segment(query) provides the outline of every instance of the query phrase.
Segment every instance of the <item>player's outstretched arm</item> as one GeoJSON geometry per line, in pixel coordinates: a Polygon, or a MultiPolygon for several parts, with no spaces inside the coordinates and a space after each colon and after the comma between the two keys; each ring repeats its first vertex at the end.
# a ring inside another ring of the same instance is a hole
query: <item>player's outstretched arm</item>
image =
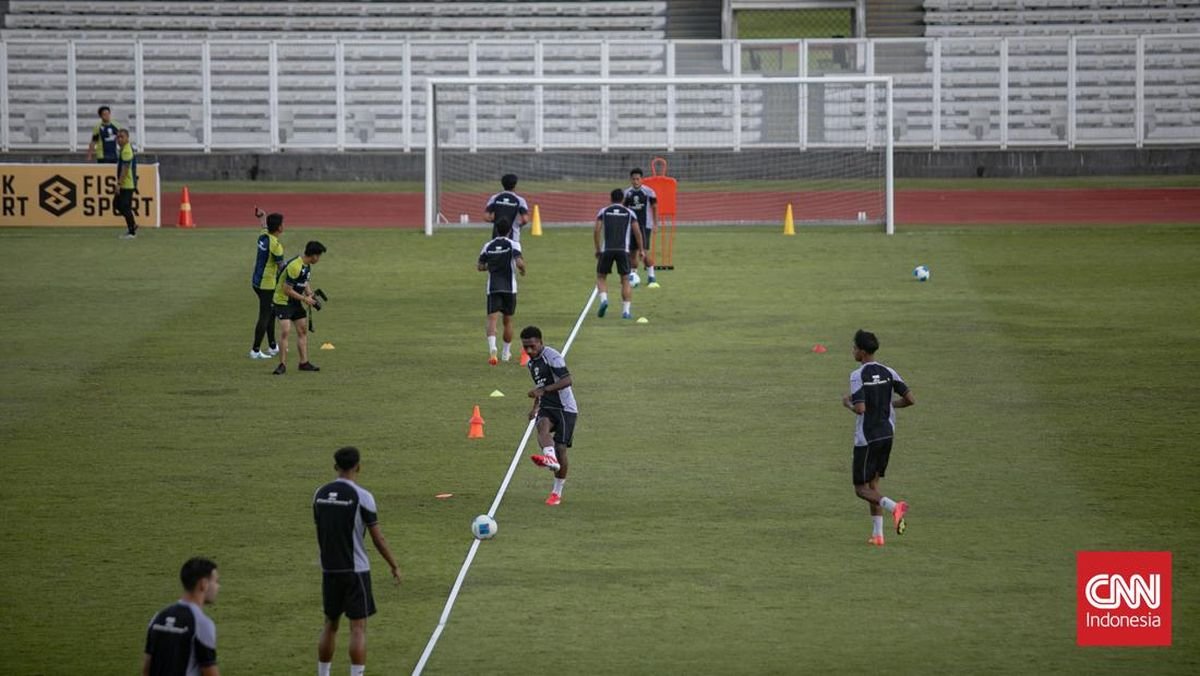
{"type": "Polygon", "coordinates": [[[402,579],[400,570],[378,524],[374,524],[368,528],[373,544],[389,565],[391,574],[397,585],[400,584],[402,579]]]}

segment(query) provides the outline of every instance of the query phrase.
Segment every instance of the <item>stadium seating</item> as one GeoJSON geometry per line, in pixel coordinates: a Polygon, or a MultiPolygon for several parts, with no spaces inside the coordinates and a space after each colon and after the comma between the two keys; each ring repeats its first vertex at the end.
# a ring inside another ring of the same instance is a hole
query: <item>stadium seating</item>
{"type": "MultiPolygon", "coordinates": [[[[9,135],[12,145],[66,143],[70,121],[64,110],[68,89],[66,37],[73,40],[77,75],[76,143],[91,129],[96,101],[113,105],[121,121],[134,123],[134,47],[132,41],[111,39],[115,28],[131,30],[141,40],[145,140],[154,148],[195,147],[208,137],[211,147],[310,147],[334,145],[338,128],[337,43],[342,44],[344,139],[348,146],[420,147],[424,137],[424,82],[429,76],[535,76],[539,69],[544,76],[659,76],[668,72],[664,0],[631,1],[346,3],[326,2],[24,2],[11,2],[4,35],[8,67],[9,135]],[[203,47],[209,45],[212,120],[204,123],[203,47]],[[276,44],[278,120],[271,128],[270,43],[276,44]],[[407,30],[415,16],[426,29],[407,30]],[[111,21],[117,15],[134,23],[111,21]]],[[[865,42],[809,41],[808,75],[875,72],[895,78],[896,141],[919,146],[933,143],[936,123],[942,143],[999,144],[1004,116],[1000,90],[1002,41],[1008,52],[1007,137],[1011,143],[1061,143],[1067,135],[1069,35],[1075,35],[1077,140],[1130,142],[1136,138],[1136,38],[1099,35],[1154,26],[1156,31],[1192,32],[1200,0],[1127,0],[1118,4],[1087,0],[926,0],[931,29],[970,29],[969,36],[875,42],[875,62],[868,72],[865,42]],[[934,115],[934,53],[940,53],[940,106],[934,115]],[[1017,27],[1038,33],[1035,37],[1007,37],[1017,27]]],[[[1166,140],[1200,137],[1196,87],[1200,81],[1200,38],[1146,37],[1144,78],[1146,139],[1166,140]]],[[[716,95],[689,93],[675,114],[680,136],[700,139],[729,134],[729,102],[716,95]]],[[[636,105],[616,97],[609,117],[610,139],[660,140],[667,111],[663,100],[636,105]]],[[[730,44],[714,41],[676,43],[675,72],[692,75],[732,73],[730,44]]],[[[528,143],[533,126],[527,106],[502,101],[477,116],[476,134],[496,134],[528,143]]],[[[570,101],[547,101],[546,139],[598,132],[598,117],[570,101]]],[[[743,73],[780,71],[796,43],[779,46],[743,44],[743,73]]],[[[750,143],[768,133],[758,117],[764,106],[750,93],[744,97],[743,138],[750,143]]],[[[862,125],[853,107],[827,100],[829,134],[862,125]]],[[[466,138],[469,128],[465,111],[440,130],[445,140],[466,138]]]]}
{"type": "Polygon", "coordinates": [[[319,37],[385,34],[393,38],[415,38],[476,36],[490,38],[558,39],[586,34],[592,37],[628,36],[662,40],[666,32],[666,0],[561,0],[557,2],[466,2],[455,0],[436,2],[165,2],[37,2],[18,0],[9,3],[9,13],[5,19],[5,37],[80,37],[99,31],[111,36],[113,31],[153,35],[224,32],[304,35],[314,33],[319,37]]]}
{"type": "Polygon", "coordinates": [[[1126,35],[1180,33],[1200,33],[1200,2],[1193,0],[1126,0],[1119,2],[1096,0],[924,0],[926,37],[1047,37],[1073,35],[1126,35]]]}

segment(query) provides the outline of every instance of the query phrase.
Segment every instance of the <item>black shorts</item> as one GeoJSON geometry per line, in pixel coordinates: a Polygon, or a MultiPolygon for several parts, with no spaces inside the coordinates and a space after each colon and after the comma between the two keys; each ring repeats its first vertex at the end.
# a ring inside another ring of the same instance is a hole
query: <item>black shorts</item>
{"type": "Polygon", "coordinates": [[[286,305],[273,304],[274,315],[281,321],[294,321],[307,318],[307,313],[303,304],[291,298],[286,305]]]}
{"type": "Polygon", "coordinates": [[[344,613],[349,620],[364,619],[376,613],[376,606],[373,598],[369,571],[358,573],[323,573],[322,590],[324,615],[329,619],[336,620],[344,613]]]}
{"type": "Polygon", "coordinates": [[[612,271],[613,264],[615,261],[618,274],[625,276],[629,274],[630,270],[630,261],[628,252],[622,251],[609,251],[607,250],[602,252],[598,260],[597,267],[597,275],[609,275],[612,271]]]}
{"type": "Polygon", "coordinates": [[[545,419],[550,420],[554,441],[567,447],[572,447],[573,433],[578,413],[570,412],[560,409],[540,409],[538,413],[538,420],[545,419]]]}
{"type": "MultiPolygon", "coordinates": [[[[643,245],[642,250],[651,250],[651,238],[652,230],[644,227],[641,228],[643,245]]],[[[631,236],[630,241],[630,252],[632,253],[639,250],[638,247],[636,238],[631,236]]]]}
{"type": "Polygon", "coordinates": [[[853,450],[852,477],[853,475],[853,485],[868,484],[876,475],[881,478],[885,476],[886,469],[888,465],[893,439],[889,438],[872,442],[865,446],[855,446],[853,450]]]}
{"type": "Polygon", "coordinates": [[[495,313],[500,313],[507,316],[511,316],[515,314],[517,303],[517,297],[515,293],[492,293],[487,295],[487,312],[489,315],[495,313]]]}

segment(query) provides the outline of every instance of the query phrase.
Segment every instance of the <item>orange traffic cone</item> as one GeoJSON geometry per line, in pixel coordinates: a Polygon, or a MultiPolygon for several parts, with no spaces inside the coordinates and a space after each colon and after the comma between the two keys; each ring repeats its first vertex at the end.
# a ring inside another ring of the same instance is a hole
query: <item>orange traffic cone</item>
{"type": "Polygon", "coordinates": [[[528,353],[522,349],[519,364],[523,367],[528,365],[529,359],[528,353]]]}
{"type": "Polygon", "coordinates": [[[473,413],[469,421],[470,425],[468,436],[469,439],[485,438],[483,430],[484,421],[480,414],[479,405],[474,405],[473,413]]]}
{"type": "Polygon", "coordinates": [[[821,344],[815,344],[811,350],[813,353],[822,354],[827,352],[827,348],[821,344]]]}
{"type": "Polygon", "coordinates": [[[191,210],[190,199],[188,188],[185,185],[182,190],[182,195],[179,216],[177,226],[183,228],[194,228],[195,226],[191,210]]]}

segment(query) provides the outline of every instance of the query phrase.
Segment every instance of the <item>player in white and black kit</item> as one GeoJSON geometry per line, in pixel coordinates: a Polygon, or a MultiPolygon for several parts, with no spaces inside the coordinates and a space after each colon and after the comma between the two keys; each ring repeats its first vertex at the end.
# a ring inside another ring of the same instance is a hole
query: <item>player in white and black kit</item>
{"type": "Polygon", "coordinates": [[[487,294],[487,318],[486,335],[489,351],[489,364],[494,366],[498,363],[496,337],[497,318],[503,315],[503,351],[501,357],[506,362],[511,360],[512,320],[517,304],[517,274],[524,276],[526,269],[520,244],[510,238],[511,224],[504,222],[494,226],[498,234],[482,248],[477,263],[477,270],[488,273],[487,294]]]}
{"type": "Polygon", "coordinates": [[[394,580],[399,584],[401,579],[400,571],[379,527],[375,500],[372,494],[355,483],[360,471],[360,453],[356,447],[344,447],[334,453],[337,479],[318,488],[313,499],[313,512],[323,574],[322,594],[325,620],[318,646],[318,676],[329,676],[340,618],[344,613],[350,621],[350,642],[351,676],[360,676],[364,673],[366,654],[366,619],[377,611],[371,590],[370,567],[364,543],[364,534],[369,531],[375,547],[387,562],[394,580]]]}
{"type": "Polygon", "coordinates": [[[643,247],[630,250],[631,270],[636,273],[640,258],[647,274],[649,288],[659,288],[655,274],[655,262],[652,249],[654,225],[658,222],[658,201],[656,191],[642,183],[643,175],[641,168],[635,168],[630,173],[630,186],[624,189],[623,204],[631,209],[636,215],[641,228],[643,247]]]}
{"type": "Polygon", "coordinates": [[[506,224],[511,226],[511,233],[508,237],[514,241],[520,242],[520,228],[528,222],[528,206],[526,200],[514,192],[518,179],[515,174],[507,174],[501,177],[502,192],[491,195],[485,207],[485,220],[493,223],[492,237],[502,236],[502,225],[506,224]]]}
{"type": "Polygon", "coordinates": [[[881,494],[878,489],[879,480],[885,475],[891,452],[895,426],[895,409],[915,405],[913,392],[892,368],[873,360],[879,344],[875,334],[860,329],[855,333],[852,354],[861,366],[850,374],[850,393],[843,397],[843,405],[856,415],[855,437],[852,467],[852,478],[857,496],[869,503],[874,530],[868,544],[883,546],[882,516],[883,510],[891,511],[897,535],[906,531],[905,515],[909,505],[904,501],[897,502],[881,494]],[[893,401],[893,392],[900,398],[893,401]]]}
{"type": "Polygon", "coordinates": [[[528,325],[521,333],[523,349],[529,357],[528,367],[535,386],[527,395],[534,400],[529,417],[534,420],[542,455],[532,455],[530,460],[537,465],[550,469],[555,475],[552,491],[545,504],[552,506],[559,505],[568,469],[567,449],[571,447],[578,411],[572,388],[572,378],[562,355],[556,350],[544,345],[540,328],[528,325]]]}
{"type": "Polygon", "coordinates": [[[219,574],[215,563],[205,558],[193,558],[184,563],[180,571],[180,578],[184,591],[180,600],[157,613],[148,626],[141,672],[142,676],[219,676],[216,652],[216,631],[214,622],[203,613],[203,606],[213,603],[219,592],[219,574]]]}
{"type": "Polygon", "coordinates": [[[631,319],[631,304],[632,292],[629,279],[631,246],[642,248],[642,237],[636,214],[622,204],[624,192],[618,188],[610,192],[611,204],[597,212],[594,230],[595,254],[598,260],[596,287],[600,296],[599,317],[604,317],[608,308],[607,277],[615,263],[620,280],[624,319],[631,319]]]}

